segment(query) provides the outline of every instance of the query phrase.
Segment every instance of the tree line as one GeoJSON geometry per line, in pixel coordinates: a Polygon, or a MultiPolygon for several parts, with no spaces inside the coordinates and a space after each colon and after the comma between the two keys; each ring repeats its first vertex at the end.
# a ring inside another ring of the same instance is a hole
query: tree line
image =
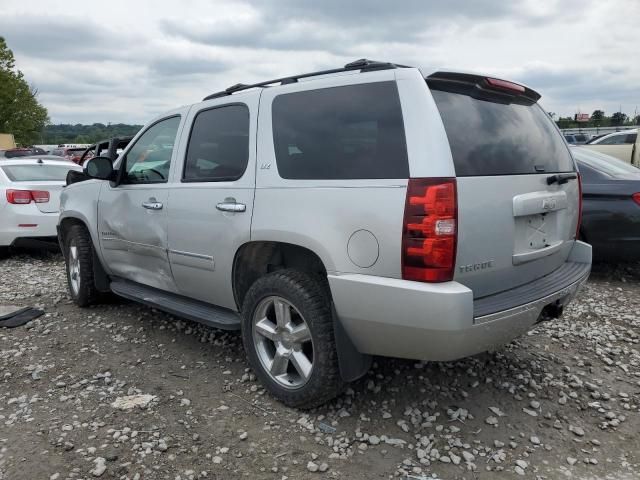
{"type": "Polygon", "coordinates": [[[607,116],[603,110],[596,109],[590,116],[590,120],[587,122],[578,122],[575,117],[560,117],[556,119],[557,115],[553,112],[549,112],[549,114],[556,122],[559,128],[563,129],[568,128],[576,128],[580,127],[584,128],[591,127],[631,127],[640,125],[640,115],[631,116],[619,111],[607,116]]]}
{"type": "Polygon", "coordinates": [[[91,125],[74,124],[68,124],[46,125],[43,130],[41,136],[36,143],[43,144],[89,144],[113,137],[134,136],[140,129],[142,125],[116,124],[109,124],[95,123],[91,125]]]}

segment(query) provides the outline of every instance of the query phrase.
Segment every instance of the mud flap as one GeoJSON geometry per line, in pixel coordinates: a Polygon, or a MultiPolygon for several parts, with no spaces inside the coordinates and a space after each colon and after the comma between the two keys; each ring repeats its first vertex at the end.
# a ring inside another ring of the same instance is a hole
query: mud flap
{"type": "Polygon", "coordinates": [[[342,379],[346,382],[352,382],[364,376],[370,368],[372,363],[373,356],[359,352],[342,326],[332,301],[331,307],[334,329],[334,334],[338,356],[340,372],[342,379]]]}

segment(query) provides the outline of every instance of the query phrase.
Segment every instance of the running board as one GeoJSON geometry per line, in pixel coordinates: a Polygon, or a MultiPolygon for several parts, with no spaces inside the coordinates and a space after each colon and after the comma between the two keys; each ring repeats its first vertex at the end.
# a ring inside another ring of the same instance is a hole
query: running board
{"type": "Polygon", "coordinates": [[[201,323],[211,327],[227,330],[239,330],[241,321],[239,314],[231,310],[164,291],[151,287],[115,278],[110,285],[111,291],[116,294],[125,298],[139,302],[177,316],[201,323]]]}

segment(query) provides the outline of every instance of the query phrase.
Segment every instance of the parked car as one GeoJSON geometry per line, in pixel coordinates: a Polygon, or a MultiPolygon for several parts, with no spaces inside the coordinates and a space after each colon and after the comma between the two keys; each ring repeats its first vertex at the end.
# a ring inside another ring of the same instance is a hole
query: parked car
{"type": "Polygon", "coordinates": [[[7,159],[23,157],[28,157],[37,153],[33,149],[29,148],[12,148],[14,149],[0,150],[0,159],[7,159]]]}
{"type": "Polygon", "coordinates": [[[586,134],[564,134],[564,137],[567,142],[571,145],[581,145],[586,143],[590,140],[586,134]]]}
{"type": "Polygon", "coordinates": [[[63,186],[68,170],[82,170],[77,166],[64,161],[20,158],[15,160],[9,159],[0,162],[0,254],[5,255],[11,246],[37,241],[55,242],[56,234],[56,227],[59,211],[59,196],[63,186]]]}
{"type": "Polygon", "coordinates": [[[62,147],[54,149],[49,153],[52,155],[61,157],[69,161],[79,164],[81,158],[87,147],[62,147]]]}
{"type": "Polygon", "coordinates": [[[576,239],[581,201],[577,171],[566,142],[537,101],[541,96],[526,86],[490,77],[441,71],[426,76],[420,69],[360,59],[341,68],[248,85],[238,85],[157,117],[139,132],[114,164],[108,157],[96,157],[86,162],[85,173],[93,179],[69,185],[63,192],[58,236],[65,255],[70,296],[79,307],[97,302],[99,292],[108,291],[220,329],[240,329],[250,364],[268,391],[290,406],[313,407],[335,396],[345,383],[366,374],[373,355],[432,360],[453,360],[507,343],[542,320],[558,317],[589,274],[592,247],[576,239]]]}
{"type": "Polygon", "coordinates": [[[640,169],[616,158],[582,147],[574,147],[572,152],[582,176],[583,200],[583,218],[580,233],[584,240],[592,245],[594,258],[600,261],[640,261],[640,169]]]}
{"type": "Polygon", "coordinates": [[[640,167],[640,145],[638,141],[638,129],[633,130],[627,130],[611,133],[595,139],[585,144],[589,148],[601,152],[640,167]]]}
{"type": "Polygon", "coordinates": [[[126,147],[133,137],[131,136],[124,137],[115,137],[101,141],[89,146],[83,153],[80,158],[78,164],[83,165],[86,160],[95,156],[105,156],[115,160],[125,147],[126,147]]]}

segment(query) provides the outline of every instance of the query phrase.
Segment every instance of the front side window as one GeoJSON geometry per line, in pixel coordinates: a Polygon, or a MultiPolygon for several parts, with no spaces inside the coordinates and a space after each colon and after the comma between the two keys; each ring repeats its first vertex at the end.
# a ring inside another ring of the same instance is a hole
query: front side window
{"type": "Polygon", "coordinates": [[[395,82],[377,82],[371,83],[327,88],[284,94],[275,97],[272,108],[273,135],[278,172],[283,179],[402,179],[408,177],[409,169],[403,120],[398,91],[395,82]]]}
{"type": "Polygon", "coordinates": [[[249,153],[249,109],[244,105],[228,105],[199,112],[195,118],[189,140],[186,156],[183,181],[188,182],[231,181],[239,179],[244,173],[247,165],[249,153]]]}
{"type": "Polygon", "coordinates": [[[165,183],[168,179],[171,159],[177,135],[178,127],[180,123],[180,117],[176,116],[159,121],[151,126],[136,142],[126,155],[122,183],[130,184],[151,183],[165,183]]]}

